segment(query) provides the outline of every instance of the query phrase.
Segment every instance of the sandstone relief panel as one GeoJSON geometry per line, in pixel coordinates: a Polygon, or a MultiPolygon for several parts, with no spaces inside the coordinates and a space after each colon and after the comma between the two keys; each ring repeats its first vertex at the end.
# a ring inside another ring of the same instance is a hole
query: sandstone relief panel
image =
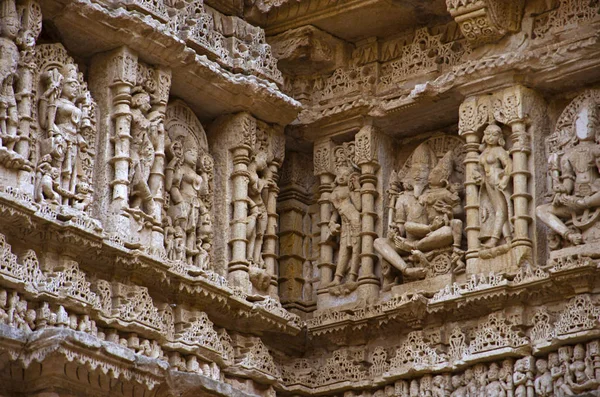
{"type": "MultiPolygon", "coordinates": [[[[391,173],[388,191],[389,206],[387,235],[375,240],[375,250],[382,256],[382,271],[386,289],[397,283],[399,275],[402,284],[421,279],[430,279],[465,271],[464,253],[462,249],[463,223],[462,185],[464,178],[464,153],[462,140],[456,137],[447,136],[429,139],[418,146],[406,160],[401,169],[391,173]]],[[[439,283],[431,280],[427,283],[434,283],[433,288],[439,289],[439,283]]],[[[442,286],[448,283],[451,278],[445,277],[442,286]]]]}

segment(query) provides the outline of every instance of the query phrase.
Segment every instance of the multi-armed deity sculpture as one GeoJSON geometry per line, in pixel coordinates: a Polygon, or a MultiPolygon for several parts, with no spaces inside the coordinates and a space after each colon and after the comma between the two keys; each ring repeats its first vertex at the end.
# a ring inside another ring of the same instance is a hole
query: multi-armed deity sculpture
{"type": "MultiPolygon", "coordinates": [[[[389,223],[387,236],[375,239],[375,250],[391,265],[401,273],[404,282],[455,272],[464,271],[463,252],[461,248],[463,222],[460,218],[462,214],[461,186],[462,168],[461,160],[462,144],[459,139],[450,137],[442,137],[433,139],[418,146],[398,173],[393,173],[390,180],[389,197],[389,223]]],[[[386,286],[390,286],[396,277],[395,273],[385,268],[386,286]]]]}
{"type": "Polygon", "coordinates": [[[596,89],[580,95],[566,108],[558,121],[554,132],[548,139],[548,191],[550,202],[537,208],[537,217],[552,230],[556,237],[551,240],[553,249],[570,246],[592,244],[600,239],[597,220],[600,215],[600,146],[599,142],[600,126],[600,94],[596,89]]]}

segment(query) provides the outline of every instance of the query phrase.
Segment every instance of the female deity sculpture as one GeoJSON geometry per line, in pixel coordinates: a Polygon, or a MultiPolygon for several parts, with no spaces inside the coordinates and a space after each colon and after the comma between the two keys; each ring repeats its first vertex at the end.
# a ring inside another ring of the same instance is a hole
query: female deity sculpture
{"type": "Polygon", "coordinates": [[[593,370],[593,364],[590,358],[586,356],[585,348],[582,344],[578,344],[574,348],[571,362],[566,365],[565,384],[574,396],[588,391],[597,390],[599,383],[595,378],[593,370]]]}
{"type": "Polygon", "coordinates": [[[19,50],[15,41],[19,31],[19,20],[14,0],[8,0],[3,2],[0,8],[0,59],[3,59],[0,63],[0,147],[4,147],[10,152],[12,152],[17,139],[17,128],[18,120],[17,103],[14,90],[14,79],[17,73],[19,58],[19,50]]]}
{"type": "Polygon", "coordinates": [[[511,178],[512,166],[512,161],[508,152],[504,147],[505,143],[501,128],[497,125],[491,124],[486,127],[482,141],[480,158],[479,162],[484,175],[478,173],[474,175],[475,182],[481,186],[480,195],[480,215],[481,221],[480,240],[488,240],[482,244],[484,248],[495,248],[503,236],[507,243],[511,240],[511,234],[510,215],[512,208],[508,187],[511,178]]]}
{"type": "Polygon", "coordinates": [[[333,213],[328,225],[331,235],[340,235],[339,252],[336,267],[335,277],[330,286],[340,285],[344,277],[348,273],[348,282],[352,283],[356,281],[360,264],[360,255],[361,240],[360,236],[361,226],[361,221],[360,212],[362,207],[360,193],[360,185],[353,170],[348,166],[343,166],[338,169],[338,174],[335,180],[335,185],[330,195],[330,200],[334,209],[333,213]],[[337,224],[340,217],[341,223],[337,224]]]}
{"type": "Polygon", "coordinates": [[[47,88],[41,96],[39,107],[39,115],[40,125],[48,132],[42,148],[42,154],[49,154],[52,158],[52,166],[57,168],[60,175],[60,186],[63,193],[62,204],[67,205],[75,195],[79,165],[77,161],[78,153],[86,151],[89,142],[85,142],[83,129],[90,128],[89,120],[83,117],[82,106],[87,106],[83,103],[90,97],[79,95],[80,86],[75,65],[69,64],[63,67],[61,71],[55,68],[51,69],[43,75],[47,88]]]}
{"type": "MultiPolygon", "coordinates": [[[[200,215],[206,211],[205,204],[200,197],[208,193],[208,178],[206,170],[198,166],[199,153],[197,148],[192,145],[184,147],[180,139],[171,144],[170,151],[172,158],[167,165],[165,174],[166,180],[166,189],[170,196],[171,205],[169,206],[168,215],[172,218],[175,230],[185,233],[183,237],[187,260],[189,265],[193,266],[195,262],[195,256],[199,254],[197,247],[197,237],[200,215]]],[[[174,239],[177,241],[177,231],[174,239]]],[[[175,246],[179,245],[175,241],[175,246]]]]}

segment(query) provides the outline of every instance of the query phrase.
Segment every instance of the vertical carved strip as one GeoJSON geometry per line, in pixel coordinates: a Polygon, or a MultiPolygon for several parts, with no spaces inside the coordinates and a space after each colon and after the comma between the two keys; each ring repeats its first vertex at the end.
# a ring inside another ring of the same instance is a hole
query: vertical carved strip
{"type": "Polygon", "coordinates": [[[233,170],[231,175],[233,212],[231,224],[231,236],[230,240],[231,254],[228,267],[229,279],[233,286],[240,287],[249,293],[251,289],[251,284],[249,280],[249,264],[246,254],[246,250],[248,242],[247,235],[248,197],[248,187],[249,181],[248,166],[250,162],[250,154],[256,140],[256,121],[248,114],[237,115],[234,125],[242,130],[237,133],[242,139],[238,141],[236,146],[230,149],[233,159],[233,170]]]}
{"type": "Polygon", "coordinates": [[[319,192],[320,194],[318,201],[320,208],[320,218],[319,225],[321,234],[320,249],[320,256],[318,266],[320,270],[320,278],[319,289],[317,293],[319,301],[328,295],[326,287],[332,282],[335,265],[333,261],[334,248],[329,238],[329,229],[328,225],[331,217],[331,205],[329,199],[329,195],[332,190],[332,184],[334,179],[332,159],[334,144],[330,139],[315,143],[314,152],[314,174],[320,178],[319,192]]]}
{"type": "Polygon", "coordinates": [[[459,111],[459,134],[465,138],[465,149],[466,153],[464,162],[465,166],[465,189],[466,203],[465,207],[466,217],[467,249],[466,258],[468,264],[476,260],[480,246],[479,234],[480,230],[479,217],[479,190],[477,184],[474,179],[474,175],[478,172],[479,162],[479,141],[478,130],[488,118],[486,113],[488,108],[485,103],[479,103],[476,97],[466,99],[461,105],[459,111]]]}
{"type": "Polygon", "coordinates": [[[273,159],[269,164],[270,173],[272,182],[268,188],[267,213],[268,221],[263,246],[263,256],[267,273],[271,276],[269,291],[269,295],[275,298],[278,298],[278,268],[277,247],[278,243],[277,228],[278,223],[277,204],[277,200],[280,190],[277,183],[279,179],[279,171],[283,163],[285,152],[285,137],[277,131],[273,131],[271,138],[271,150],[273,159]]]}
{"type": "Polygon", "coordinates": [[[377,185],[377,178],[376,173],[379,167],[377,160],[377,137],[378,131],[372,125],[365,125],[357,134],[355,138],[356,148],[356,160],[361,169],[361,174],[360,178],[361,190],[362,213],[361,220],[362,224],[361,231],[361,263],[359,279],[359,288],[363,289],[365,285],[369,285],[364,293],[369,296],[377,295],[379,288],[379,278],[375,276],[374,268],[377,257],[374,251],[374,241],[377,236],[375,229],[378,216],[376,212],[375,204],[378,194],[376,187],[377,185]]]}
{"type": "Polygon", "coordinates": [[[111,160],[114,168],[114,177],[111,185],[113,190],[112,197],[112,207],[122,208],[126,206],[128,201],[128,180],[130,156],[130,151],[129,149],[132,137],[130,133],[131,123],[131,89],[135,85],[136,79],[137,56],[126,47],[123,47],[115,52],[110,63],[111,84],[110,85],[112,96],[112,118],[114,121],[114,154],[111,160]]]}

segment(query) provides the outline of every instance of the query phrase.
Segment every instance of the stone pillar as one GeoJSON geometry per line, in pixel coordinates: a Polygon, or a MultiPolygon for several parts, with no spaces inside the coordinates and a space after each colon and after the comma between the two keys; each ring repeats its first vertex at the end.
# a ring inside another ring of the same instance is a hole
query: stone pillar
{"type": "Polygon", "coordinates": [[[319,287],[317,291],[317,306],[328,296],[327,286],[333,281],[333,277],[335,270],[335,264],[333,263],[334,247],[329,238],[330,231],[328,226],[331,216],[332,211],[329,196],[332,190],[332,184],[334,180],[333,150],[335,144],[329,139],[316,142],[314,146],[314,174],[319,177],[319,191],[320,195],[318,201],[320,208],[320,219],[319,224],[321,236],[321,240],[319,244],[320,256],[319,261],[317,265],[320,271],[320,280],[319,287]]]}
{"type": "MultiPolygon", "coordinates": [[[[29,159],[31,151],[31,125],[33,121],[34,95],[34,75],[35,63],[33,59],[33,50],[21,52],[21,57],[19,61],[18,77],[15,94],[17,98],[19,121],[18,131],[20,139],[15,146],[15,151],[25,159],[29,159]]],[[[18,188],[25,192],[33,195],[33,185],[31,182],[31,177],[32,167],[26,166],[18,171],[18,188]]]]}
{"type": "Polygon", "coordinates": [[[212,123],[210,130],[207,136],[211,153],[214,159],[215,178],[214,185],[215,193],[213,229],[215,234],[214,241],[214,250],[215,268],[217,272],[227,276],[231,287],[240,289],[247,294],[252,294],[252,286],[249,275],[250,263],[246,255],[248,242],[247,235],[247,222],[249,203],[248,193],[249,181],[249,172],[248,168],[257,140],[257,120],[248,113],[244,112],[231,115],[222,116],[212,123]]]}
{"type": "Polygon", "coordinates": [[[533,105],[535,95],[533,91],[522,86],[516,86],[504,90],[495,95],[493,106],[494,118],[500,122],[510,126],[512,146],[510,152],[513,162],[512,178],[513,182],[513,193],[512,198],[514,206],[514,216],[513,220],[514,230],[512,245],[516,251],[517,264],[524,255],[530,255],[533,244],[530,235],[529,226],[532,221],[532,213],[530,207],[532,199],[529,183],[531,176],[529,157],[531,153],[531,138],[527,130],[528,124],[530,125],[529,110],[533,105]]]}
{"type": "Polygon", "coordinates": [[[151,114],[162,118],[157,127],[157,140],[155,150],[155,156],[150,173],[148,184],[152,194],[153,198],[154,207],[152,215],[158,223],[152,227],[152,247],[160,252],[164,252],[164,235],[162,227],[156,225],[160,225],[162,221],[162,211],[164,204],[165,176],[165,133],[164,120],[169,96],[171,81],[171,70],[161,67],[156,69],[157,83],[156,103],[153,104],[151,114]]]}
{"type": "Polygon", "coordinates": [[[312,225],[307,225],[306,220],[311,202],[311,197],[308,186],[312,180],[312,159],[302,153],[288,152],[284,161],[280,183],[281,191],[278,198],[279,228],[279,297],[283,306],[289,310],[299,310],[303,312],[310,297],[304,297],[305,285],[307,281],[303,271],[308,259],[306,251],[308,247],[307,240],[311,238],[310,233],[312,225]]]}
{"type": "Polygon", "coordinates": [[[114,153],[110,161],[113,166],[114,172],[113,179],[110,183],[112,190],[112,194],[110,206],[112,214],[119,214],[121,209],[128,205],[128,195],[130,155],[130,145],[132,138],[130,133],[131,121],[131,89],[136,84],[137,64],[137,55],[126,47],[122,47],[112,53],[109,62],[109,85],[112,96],[112,104],[111,115],[114,125],[114,153]]]}
{"type": "Polygon", "coordinates": [[[380,280],[375,274],[374,266],[377,260],[377,256],[374,251],[373,243],[377,236],[375,227],[378,217],[376,210],[376,200],[378,195],[377,186],[377,177],[376,173],[379,168],[379,164],[377,160],[377,135],[380,133],[371,125],[365,125],[357,134],[355,138],[356,150],[356,160],[361,169],[360,183],[361,187],[361,200],[362,204],[361,219],[362,224],[361,231],[361,262],[358,281],[359,287],[359,294],[362,298],[369,299],[377,297],[380,285],[380,280]]]}
{"type": "Polygon", "coordinates": [[[480,230],[479,217],[479,189],[474,180],[474,174],[478,171],[479,165],[479,158],[480,130],[489,120],[489,108],[487,100],[478,100],[475,96],[465,100],[461,105],[459,111],[459,133],[465,140],[465,149],[466,153],[464,161],[465,167],[465,191],[466,203],[465,207],[466,217],[467,250],[466,255],[467,266],[470,267],[477,261],[480,245],[479,234],[480,230]]]}
{"type": "Polygon", "coordinates": [[[274,298],[278,298],[278,275],[279,271],[278,266],[277,246],[278,242],[277,229],[278,222],[277,205],[277,200],[280,190],[277,183],[279,179],[279,171],[284,160],[285,152],[285,137],[281,131],[272,130],[270,140],[271,152],[273,159],[269,164],[270,175],[272,183],[268,188],[268,199],[266,203],[268,220],[266,232],[264,236],[263,247],[263,257],[265,264],[266,270],[271,277],[269,291],[269,295],[274,298]]]}

